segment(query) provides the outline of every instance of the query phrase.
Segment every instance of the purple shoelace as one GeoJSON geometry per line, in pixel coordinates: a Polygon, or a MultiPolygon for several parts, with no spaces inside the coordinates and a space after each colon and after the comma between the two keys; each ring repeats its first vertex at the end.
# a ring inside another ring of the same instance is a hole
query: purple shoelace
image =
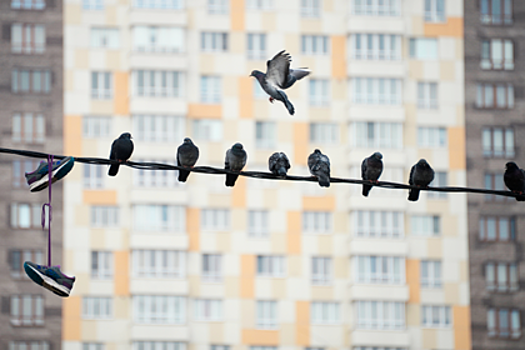
{"type": "Polygon", "coordinates": [[[48,188],[48,203],[43,204],[42,208],[41,219],[41,224],[43,229],[45,230],[46,216],[45,208],[48,207],[48,266],[51,267],[51,230],[52,208],[51,202],[52,198],[52,167],[54,155],[48,155],[48,177],[49,181],[48,188]]]}

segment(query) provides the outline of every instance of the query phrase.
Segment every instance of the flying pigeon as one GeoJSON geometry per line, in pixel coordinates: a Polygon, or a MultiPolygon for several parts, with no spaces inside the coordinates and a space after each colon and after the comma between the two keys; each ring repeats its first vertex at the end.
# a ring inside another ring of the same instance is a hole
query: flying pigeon
{"type": "MultiPolygon", "coordinates": [[[[232,146],[232,148],[227,150],[225,160],[225,169],[240,172],[246,164],[247,158],[247,154],[243,147],[241,143],[237,143],[232,146]]],[[[226,174],[226,180],[225,185],[229,187],[233,187],[239,175],[231,174],[226,174]]]]}
{"type": "Polygon", "coordinates": [[[269,170],[274,174],[282,177],[286,176],[287,172],[290,167],[290,163],[288,158],[285,153],[281,152],[274,152],[270,157],[268,161],[269,166],[269,170]]]}
{"type": "Polygon", "coordinates": [[[308,160],[308,164],[311,174],[318,178],[319,184],[322,187],[330,187],[330,163],[329,159],[326,155],[322,154],[320,150],[316,149],[313,153],[309,155],[308,160]]]}
{"type": "Polygon", "coordinates": [[[310,74],[310,70],[306,68],[290,69],[291,56],[283,50],[274,56],[271,60],[267,61],[267,70],[266,74],[257,70],[253,70],[250,75],[256,78],[264,91],[270,96],[269,100],[272,104],[274,100],[278,100],[284,103],[290,114],[290,115],[294,115],[294,107],[283,90],[290,88],[296,81],[301,79],[310,74]]]}
{"type": "MultiPolygon", "coordinates": [[[[126,132],[126,133],[121,134],[119,138],[113,141],[110,152],[109,160],[116,160],[120,163],[125,162],[130,158],[132,154],[134,149],[134,145],[131,139],[132,139],[131,134],[126,132]]],[[[116,176],[118,172],[119,168],[119,164],[111,164],[108,173],[109,176],[116,176]]]]}
{"type": "MultiPolygon", "coordinates": [[[[178,167],[179,166],[187,167],[192,168],[196,163],[199,157],[199,151],[198,147],[194,144],[190,138],[186,137],[184,140],[183,144],[178,147],[176,157],[178,167]]],[[[190,174],[190,171],[184,170],[179,170],[179,174],[178,179],[181,182],[185,182],[190,174]]]]}
{"type": "MultiPolygon", "coordinates": [[[[377,182],[383,170],[382,154],[380,152],[376,152],[369,157],[364,159],[361,165],[361,175],[363,180],[368,180],[371,182],[377,182]]],[[[373,186],[365,184],[363,185],[362,195],[366,197],[369,193],[373,186]]]]}
{"type": "MultiPolygon", "coordinates": [[[[519,168],[515,162],[507,162],[506,165],[506,169],[504,175],[504,183],[512,192],[520,194],[525,194],[525,171],[519,168]]],[[[516,199],[518,201],[525,201],[525,195],[523,196],[517,196],[516,199]]]]}
{"type": "MultiPolygon", "coordinates": [[[[414,185],[420,187],[426,187],[433,181],[434,177],[434,171],[425,159],[420,159],[411,169],[409,179],[409,184],[414,185]]],[[[410,189],[408,199],[410,201],[417,201],[419,198],[420,189],[410,189]]]]}

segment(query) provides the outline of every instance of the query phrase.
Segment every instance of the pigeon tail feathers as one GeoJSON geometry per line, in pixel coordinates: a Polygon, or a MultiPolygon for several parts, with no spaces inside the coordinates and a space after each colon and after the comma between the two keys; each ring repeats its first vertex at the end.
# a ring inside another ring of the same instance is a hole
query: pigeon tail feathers
{"type": "Polygon", "coordinates": [[[277,172],[278,172],[278,175],[281,176],[286,176],[286,169],[284,167],[280,167],[277,172]]]}
{"type": "Polygon", "coordinates": [[[362,195],[366,197],[370,194],[369,193],[372,188],[372,187],[373,186],[369,185],[364,184],[363,187],[362,191],[362,195]]]}
{"type": "Polygon", "coordinates": [[[228,187],[232,187],[234,186],[237,179],[239,175],[231,174],[226,174],[226,180],[225,185],[228,187]]]}
{"type": "Polygon", "coordinates": [[[119,168],[119,164],[111,164],[108,173],[109,176],[116,176],[118,174],[119,168]]]}
{"type": "Polygon", "coordinates": [[[190,171],[184,170],[179,170],[179,174],[178,179],[179,182],[186,182],[187,179],[190,173],[190,171]]]}
{"type": "Polygon", "coordinates": [[[324,175],[318,175],[319,185],[322,187],[330,187],[330,178],[328,176],[324,175]]]}
{"type": "Polygon", "coordinates": [[[420,190],[416,189],[410,189],[409,192],[408,200],[411,201],[418,201],[420,192],[420,190]]]}

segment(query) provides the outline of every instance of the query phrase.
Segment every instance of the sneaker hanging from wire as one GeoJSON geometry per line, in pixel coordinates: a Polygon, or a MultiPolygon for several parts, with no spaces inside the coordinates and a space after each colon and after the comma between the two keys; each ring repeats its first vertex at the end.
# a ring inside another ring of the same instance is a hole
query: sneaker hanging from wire
{"type": "MultiPolygon", "coordinates": [[[[30,191],[33,192],[41,191],[49,186],[48,171],[48,162],[42,161],[39,166],[36,170],[30,173],[25,173],[26,181],[30,187],[30,191]]],[[[70,172],[73,167],[74,163],[74,157],[67,157],[66,158],[53,162],[52,171],[52,181],[53,183],[61,179],[70,172]]]]}
{"type": "Polygon", "coordinates": [[[60,266],[52,266],[50,267],[36,264],[26,260],[24,263],[24,269],[27,275],[36,283],[41,286],[62,297],[68,297],[75,282],[75,277],[71,277],[67,276],[60,271],[60,266]]]}

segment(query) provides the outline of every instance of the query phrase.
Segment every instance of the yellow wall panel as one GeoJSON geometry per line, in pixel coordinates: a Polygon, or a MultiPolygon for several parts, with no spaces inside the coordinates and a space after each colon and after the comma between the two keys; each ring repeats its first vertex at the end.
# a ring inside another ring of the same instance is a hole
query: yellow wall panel
{"type": "Polygon", "coordinates": [[[205,118],[222,119],[222,106],[218,104],[188,104],[188,118],[199,119],[205,118]]]}
{"type": "Polygon", "coordinates": [[[255,78],[247,76],[248,77],[239,77],[238,86],[239,84],[239,114],[240,118],[253,118],[254,116],[253,85],[253,81],[255,78]]]}
{"type": "Polygon", "coordinates": [[[303,196],[303,210],[324,211],[335,211],[336,203],[335,196],[312,197],[303,196]]]}
{"type": "Polygon", "coordinates": [[[310,345],[310,303],[307,301],[296,301],[296,345],[306,346],[310,345]]]}
{"type": "Polygon", "coordinates": [[[255,282],[254,283],[255,269],[255,261],[256,257],[253,255],[241,255],[241,273],[240,294],[241,298],[254,298],[255,282]]]}
{"type": "Polygon", "coordinates": [[[454,331],[455,345],[454,349],[459,350],[471,350],[471,331],[470,327],[471,323],[470,316],[470,308],[467,306],[453,306],[453,319],[454,331]]]}
{"type": "Polygon", "coordinates": [[[242,343],[248,345],[261,345],[274,346],[279,345],[279,331],[273,330],[266,330],[246,329],[242,329],[242,343]]]}
{"type": "Polygon", "coordinates": [[[445,36],[451,36],[456,37],[463,38],[464,33],[463,26],[463,18],[449,17],[445,23],[424,23],[424,35],[428,37],[445,36]]]}
{"type": "Polygon", "coordinates": [[[297,211],[291,211],[287,213],[287,237],[288,255],[296,255],[301,254],[301,213],[297,211]]]}
{"type": "Polygon", "coordinates": [[[200,248],[200,213],[198,208],[187,208],[186,213],[186,220],[187,230],[189,238],[189,244],[188,251],[198,251],[200,248]]]}
{"type": "Polygon", "coordinates": [[[63,307],[62,312],[63,316],[62,331],[62,340],[67,341],[77,341],[81,340],[81,296],[70,296],[70,297],[63,299],[63,307]]]}
{"type": "Polygon", "coordinates": [[[308,123],[304,122],[298,122],[294,124],[294,157],[293,164],[302,165],[307,165],[307,158],[309,154],[308,146],[308,123]]]}
{"type": "Polygon", "coordinates": [[[83,201],[85,204],[104,205],[115,205],[117,202],[117,190],[83,190],[83,201]]]}
{"type": "Polygon", "coordinates": [[[448,127],[449,153],[449,168],[452,170],[466,170],[466,154],[465,131],[464,127],[448,127]]]}
{"type": "Polygon", "coordinates": [[[244,0],[230,0],[231,17],[231,27],[232,31],[243,31],[245,26],[244,7],[244,0]]]}
{"type": "Polygon", "coordinates": [[[115,90],[114,101],[114,115],[129,115],[129,76],[127,72],[115,72],[114,75],[115,90]]]}
{"type": "Polygon", "coordinates": [[[407,283],[409,287],[409,303],[420,303],[420,260],[414,260],[406,259],[406,275],[407,283]]]}
{"type": "Polygon", "coordinates": [[[332,57],[332,77],[338,79],[345,79],[347,75],[346,70],[346,57],[345,50],[346,36],[332,36],[331,39],[332,57]]]}
{"type": "Polygon", "coordinates": [[[234,208],[245,208],[246,204],[246,178],[242,177],[239,176],[232,190],[232,204],[234,208]]]}
{"type": "Polygon", "coordinates": [[[64,154],[69,155],[78,156],[82,156],[82,117],[77,115],[66,115],[64,118],[64,128],[63,132],[64,146],[64,154]]]}
{"type": "Polygon", "coordinates": [[[115,281],[114,285],[115,289],[114,294],[116,296],[130,296],[129,287],[129,251],[114,251],[114,261],[115,271],[118,271],[115,275],[115,281]]]}

